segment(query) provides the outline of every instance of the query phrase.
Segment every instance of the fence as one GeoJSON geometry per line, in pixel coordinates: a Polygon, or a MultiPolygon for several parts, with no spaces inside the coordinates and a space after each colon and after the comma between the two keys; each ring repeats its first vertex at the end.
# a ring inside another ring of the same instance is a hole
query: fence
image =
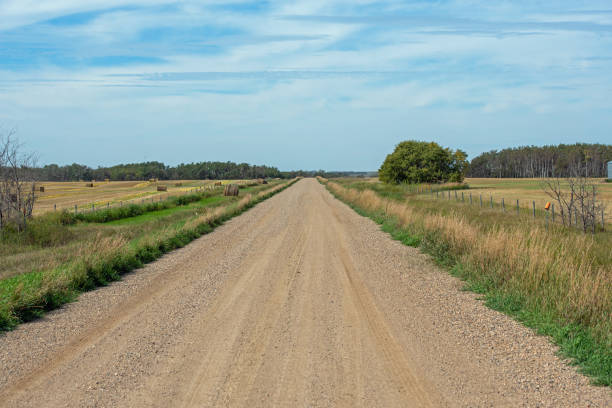
{"type": "MultiPolygon", "coordinates": [[[[155,194],[154,196],[143,198],[144,197],[139,197],[131,199],[117,201],[112,203],[109,201],[105,204],[95,204],[100,202],[81,204],[82,205],[75,204],[72,206],[58,208],[56,204],[54,204],[53,211],[62,211],[64,210],[74,212],[74,214],[98,211],[121,207],[125,205],[152,203],[156,201],[162,201],[174,197],[201,192],[210,191],[217,189],[223,189],[224,186],[210,184],[203,186],[196,187],[180,192],[170,192],[162,194],[155,194]]],[[[247,182],[238,182],[237,184],[242,185],[247,184],[247,182]]]]}
{"type": "MultiPolygon", "coordinates": [[[[531,201],[531,205],[527,207],[520,207],[521,200],[517,198],[515,203],[507,203],[503,197],[496,202],[491,194],[483,199],[482,193],[477,195],[470,192],[455,189],[451,190],[437,190],[429,186],[423,187],[419,186],[415,188],[415,193],[425,193],[429,196],[439,200],[454,201],[472,206],[477,205],[481,209],[500,210],[505,213],[514,214],[518,217],[528,215],[533,221],[542,220],[548,228],[549,223],[563,224],[564,215],[568,226],[581,229],[585,229],[585,221],[580,215],[578,209],[569,214],[564,214],[563,209],[555,209],[555,205],[551,204],[549,208],[543,210],[536,208],[536,200],[527,200],[527,202],[531,201]]],[[[586,226],[595,230],[596,226],[600,225],[602,230],[605,231],[606,218],[604,209],[601,209],[601,213],[596,215],[593,223],[586,226]]]]}

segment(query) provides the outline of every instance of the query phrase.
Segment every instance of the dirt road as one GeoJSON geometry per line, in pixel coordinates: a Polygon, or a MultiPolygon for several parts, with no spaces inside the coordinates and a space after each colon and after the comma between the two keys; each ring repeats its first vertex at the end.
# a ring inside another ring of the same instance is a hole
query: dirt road
{"type": "Polygon", "coordinates": [[[336,200],[315,180],[305,179],[200,239],[109,286],[82,295],[79,301],[0,337],[0,405],[15,407],[214,407],[298,407],[573,406],[612,406],[610,389],[589,386],[588,380],[560,361],[548,341],[502,315],[483,306],[472,294],[460,290],[460,282],[434,267],[425,255],[392,240],[375,225],[336,200]]]}

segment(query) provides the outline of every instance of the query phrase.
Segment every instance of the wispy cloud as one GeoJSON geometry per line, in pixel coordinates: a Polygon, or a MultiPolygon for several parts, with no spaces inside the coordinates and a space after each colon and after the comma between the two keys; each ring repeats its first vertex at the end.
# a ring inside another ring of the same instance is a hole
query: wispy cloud
{"type": "MultiPolygon", "coordinates": [[[[307,167],[373,169],[397,140],[410,137],[428,138],[475,153],[482,149],[508,143],[535,133],[543,143],[584,140],[586,135],[576,124],[588,123],[588,138],[609,138],[612,108],[608,93],[612,87],[612,11],[606,1],[565,1],[547,5],[524,0],[505,2],[446,0],[442,1],[358,0],[239,1],[109,0],[76,1],[0,0],[0,121],[20,128],[25,138],[44,146],[48,161],[74,161],[57,148],[57,139],[65,136],[72,146],[85,145],[90,136],[130,134],[159,146],[169,129],[194,147],[187,159],[166,149],[159,149],[159,160],[174,161],[221,158],[272,163],[284,168],[307,167]],[[356,142],[362,154],[340,159],[338,152],[310,163],[300,158],[312,149],[298,137],[315,144],[328,143],[331,149],[356,142]],[[250,139],[259,140],[239,157],[223,157],[224,149],[213,147],[221,139],[243,145],[250,139]],[[280,152],[268,157],[265,142],[280,152]]],[[[97,165],[105,151],[82,149],[80,156],[97,165]]],[[[113,151],[108,153],[116,161],[125,160],[113,151]]]]}

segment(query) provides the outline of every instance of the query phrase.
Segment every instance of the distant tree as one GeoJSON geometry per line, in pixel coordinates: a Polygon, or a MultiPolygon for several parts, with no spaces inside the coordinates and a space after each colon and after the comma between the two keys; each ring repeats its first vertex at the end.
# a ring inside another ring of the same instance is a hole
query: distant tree
{"type": "Polygon", "coordinates": [[[35,155],[23,153],[23,147],[15,137],[13,132],[0,136],[0,230],[10,223],[16,226],[19,231],[26,228],[28,220],[32,214],[36,197],[36,179],[34,170],[35,164],[35,155]]]}
{"type": "Polygon", "coordinates": [[[467,154],[461,150],[453,151],[447,148],[443,148],[434,142],[405,141],[398,144],[393,152],[387,156],[379,171],[379,177],[381,181],[392,184],[405,183],[435,183],[451,181],[456,182],[462,182],[467,168],[467,154]]]}

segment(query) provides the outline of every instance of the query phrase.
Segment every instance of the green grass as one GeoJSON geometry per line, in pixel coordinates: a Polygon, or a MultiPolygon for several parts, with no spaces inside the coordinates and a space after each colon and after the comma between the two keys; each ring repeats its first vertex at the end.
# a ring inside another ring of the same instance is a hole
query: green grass
{"type": "Polygon", "coordinates": [[[107,225],[129,225],[147,222],[179,212],[189,212],[195,209],[209,207],[229,201],[228,197],[220,196],[215,196],[211,197],[207,197],[195,202],[182,206],[173,207],[160,210],[147,212],[141,215],[123,218],[107,222],[107,225]]]}
{"type": "MultiPolygon", "coordinates": [[[[543,335],[549,336],[559,347],[561,355],[570,358],[572,363],[578,365],[580,371],[592,377],[595,384],[612,386],[612,345],[609,321],[611,316],[605,310],[598,312],[605,321],[593,321],[576,314],[569,309],[558,309],[565,304],[556,300],[553,296],[564,296],[554,277],[550,282],[540,281],[538,290],[529,290],[527,285],[509,279],[507,271],[495,272],[503,260],[488,260],[480,263],[473,261],[479,257],[473,254],[465,254],[442,233],[419,222],[404,224],[396,217],[390,215],[384,210],[368,210],[336,193],[328,186],[329,191],[360,214],[370,218],[381,225],[381,229],[406,245],[420,248],[425,253],[431,255],[434,262],[465,282],[465,289],[481,294],[487,306],[507,314],[543,335]]],[[[487,231],[496,231],[511,227],[512,220],[508,219],[505,223],[496,222],[498,215],[484,214],[478,209],[459,207],[455,203],[404,199],[405,203],[422,216],[413,218],[419,220],[429,215],[456,216],[458,210],[472,225],[476,225],[484,236],[487,231]]],[[[594,266],[610,268],[610,234],[597,234],[598,239],[588,246],[588,256],[594,266]]],[[[581,234],[575,231],[558,229],[553,235],[554,239],[570,238],[581,234]]],[[[390,186],[391,194],[385,195],[378,192],[388,187],[378,186],[374,191],[382,197],[390,197],[397,200],[393,195],[395,188],[390,186]]],[[[350,188],[356,185],[349,180],[335,180],[350,188]]],[[[584,253],[569,254],[580,258],[584,253]]]]}
{"type": "MultiPolygon", "coordinates": [[[[209,232],[222,223],[293,184],[295,180],[288,183],[277,183],[252,188],[250,192],[263,194],[252,196],[251,202],[245,203],[234,197],[207,197],[203,202],[195,203],[193,209],[180,209],[164,215],[153,212],[141,215],[150,217],[145,221],[124,219],[123,225],[89,224],[66,225],[56,222],[63,230],[75,230],[78,240],[55,248],[55,252],[60,249],[68,254],[68,258],[56,264],[46,259],[38,268],[0,280],[0,330],[11,329],[21,322],[30,320],[75,299],[79,293],[118,279],[121,275],[156,259],[165,253],[185,245],[194,239],[209,232]],[[200,222],[200,214],[193,212],[199,208],[208,208],[223,205],[224,211],[218,216],[200,222]],[[282,186],[280,190],[273,189],[282,186]]],[[[36,252],[36,244],[23,248],[24,257],[36,252]]],[[[2,250],[7,251],[7,243],[3,242],[2,250]]],[[[9,247],[15,248],[14,242],[9,242],[9,247]]]]}

